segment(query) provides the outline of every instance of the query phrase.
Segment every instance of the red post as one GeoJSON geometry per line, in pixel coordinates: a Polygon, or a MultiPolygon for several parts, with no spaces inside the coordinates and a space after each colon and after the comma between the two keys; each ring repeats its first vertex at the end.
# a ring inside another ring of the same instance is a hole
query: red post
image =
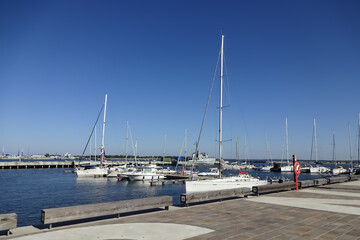
{"type": "Polygon", "coordinates": [[[298,190],[298,175],[300,174],[301,168],[300,170],[300,165],[297,161],[296,159],[296,155],[293,155],[293,167],[294,177],[294,181],[296,184],[296,190],[298,190]]]}

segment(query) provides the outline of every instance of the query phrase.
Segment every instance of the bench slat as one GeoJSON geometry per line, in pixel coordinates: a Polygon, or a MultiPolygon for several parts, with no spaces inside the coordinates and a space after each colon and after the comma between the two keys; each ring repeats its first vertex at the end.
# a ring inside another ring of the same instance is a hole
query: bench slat
{"type": "Polygon", "coordinates": [[[256,186],[255,185],[252,189],[253,192],[258,195],[261,193],[265,193],[279,191],[284,190],[295,189],[296,187],[296,183],[294,182],[284,182],[282,183],[271,184],[256,186]]]}
{"type": "Polygon", "coordinates": [[[83,219],[117,214],[134,211],[156,208],[160,207],[164,207],[168,208],[168,206],[172,205],[172,196],[160,196],[162,197],[157,197],[138,199],[128,200],[113,202],[94,204],[83,205],[48,209],[42,209],[41,219],[42,223],[47,224],[83,219]]]}
{"type": "Polygon", "coordinates": [[[221,199],[240,196],[245,196],[251,193],[249,188],[237,188],[235,189],[230,189],[214,191],[201,192],[193,193],[181,194],[180,199],[181,202],[186,204],[205,201],[221,199]]]}

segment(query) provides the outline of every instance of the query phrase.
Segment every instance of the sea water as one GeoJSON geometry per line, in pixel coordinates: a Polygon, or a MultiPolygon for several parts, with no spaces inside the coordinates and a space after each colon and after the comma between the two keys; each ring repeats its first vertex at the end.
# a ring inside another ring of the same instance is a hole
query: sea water
{"type": "MultiPolygon", "coordinates": [[[[0,182],[1,186],[0,201],[0,214],[9,213],[18,213],[18,226],[38,225],[41,224],[41,209],[80,205],[133,199],[157,196],[169,195],[173,197],[173,201],[174,205],[180,204],[180,194],[185,192],[185,184],[170,184],[150,186],[149,182],[139,182],[117,181],[116,179],[98,178],[77,178],[75,174],[69,171],[73,169],[11,169],[7,170],[0,170],[0,182]]],[[[262,179],[279,178],[287,178],[293,181],[293,173],[266,172],[254,171],[247,171],[252,175],[262,179]]],[[[314,179],[328,176],[330,175],[308,174],[303,173],[299,175],[299,180],[314,179]]],[[[236,175],[238,171],[225,171],[225,175],[236,175]]],[[[202,172],[209,167],[199,167],[202,172]]]]}

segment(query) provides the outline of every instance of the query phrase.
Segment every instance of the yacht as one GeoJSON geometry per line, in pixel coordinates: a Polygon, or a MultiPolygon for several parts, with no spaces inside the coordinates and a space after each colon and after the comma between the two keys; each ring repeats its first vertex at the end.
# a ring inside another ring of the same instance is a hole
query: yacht
{"type": "MultiPolygon", "coordinates": [[[[222,103],[223,75],[223,51],[224,37],[222,34],[221,47],[221,52],[220,50],[221,58],[220,63],[221,61],[220,70],[221,68],[220,77],[220,93],[219,116],[219,140],[218,138],[219,146],[219,178],[208,180],[186,181],[186,193],[193,192],[211,191],[220,190],[232,189],[245,187],[252,189],[253,186],[264,185],[268,184],[266,180],[260,180],[259,178],[255,178],[248,174],[241,174],[241,173],[237,176],[222,177],[221,169],[225,163],[222,158],[222,111],[223,107],[222,103]]],[[[199,142],[198,140],[197,146],[199,142]]]]}
{"type": "Polygon", "coordinates": [[[219,175],[219,169],[217,168],[209,168],[208,171],[204,172],[202,172],[198,173],[198,176],[205,176],[214,177],[218,177],[219,175]]]}
{"type": "Polygon", "coordinates": [[[159,180],[164,179],[164,174],[159,173],[157,169],[153,167],[147,166],[142,166],[144,167],[140,167],[137,169],[132,173],[127,174],[127,176],[130,181],[136,181],[155,180],[159,180]]]}

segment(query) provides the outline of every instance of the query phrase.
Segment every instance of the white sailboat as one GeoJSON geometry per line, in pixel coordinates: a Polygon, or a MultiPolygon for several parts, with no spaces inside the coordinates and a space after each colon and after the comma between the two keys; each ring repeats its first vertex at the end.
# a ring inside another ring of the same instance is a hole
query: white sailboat
{"type": "Polygon", "coordinates": [[[271,171],[271,168],[275,167],[274,166],[274,164],[273,164],[270,152],[268,140],[267,135],[265,136],[266,140],[266,147],[267,157],[268,157],[266,165],[263,166],[259,169],[262,171],[271,171]]]}
{"type": "Polygon", "coordinates": [[[158,172],[158,169],[154,166],[144,166],[138,168],[132,173],[128,173],[127,176],[130,181],[136,181],[155,180],[159,180],[164,179],[164,174],[158,172]]]}
{"type": "Polygon", "coordinates": [[[87,166],[83,168],[77,169],[74,171],[78,178],[79,177],[87,177],[102,176],[106,176],[108,173],[108,168],[104,166],[105,158],[104,140],[105,128],[106,113],[107,99],[107,94],[105,95],[104,112],[103,128],[102,135],[102,143],[100,148],[101,152],[101,159],[100,166],[87,166]]]}
{"type": "MultiPolygon", "coordinates": [[[[317,143],[316,126],[316,119],[314,118],[313,134],[312,145],[311,149],[310,160],[312,160],[312,148],[314,145],[315,151],[315,163],[318,163],[318,156],[317,143]]],[[[324,173],[328,173],[331,171],[330,168],[325,167],[317,164],[316,166],[311,166],[310,164],[309,169],[310,173],[318,173],[322,174],[324,173]]]]}
{"type": "Polygon", "coordinates": [[[287,165],[283,166],[281,166],[281,172],[292,172],[293,170],[293,166],[294,165],[290,164],[289,158],[288,143],[288,132],[287,117],[286,119],[286,132],[285,136],[286,148],[286,153],[287,165]]]}
{"type": "Polygon", "coordinates": [[[186,181],[186,193],[192,192],[211,191],[229,189],[239,188],[244,187],[251,188],[258,185],[266,185],[268,181],[259,179],[251,176],[247,174],[239,174],[238,176],[224,177],[221,176],[221,170],[223,162],[222,155],[222,110],[223,106],[222,102],[223,78],[223,53],[224,35],[222,35],[221,48],[221,61],[220,84],[220,95],[219,118],[219,177],[221,178],[208,180],[186,181]]]}

